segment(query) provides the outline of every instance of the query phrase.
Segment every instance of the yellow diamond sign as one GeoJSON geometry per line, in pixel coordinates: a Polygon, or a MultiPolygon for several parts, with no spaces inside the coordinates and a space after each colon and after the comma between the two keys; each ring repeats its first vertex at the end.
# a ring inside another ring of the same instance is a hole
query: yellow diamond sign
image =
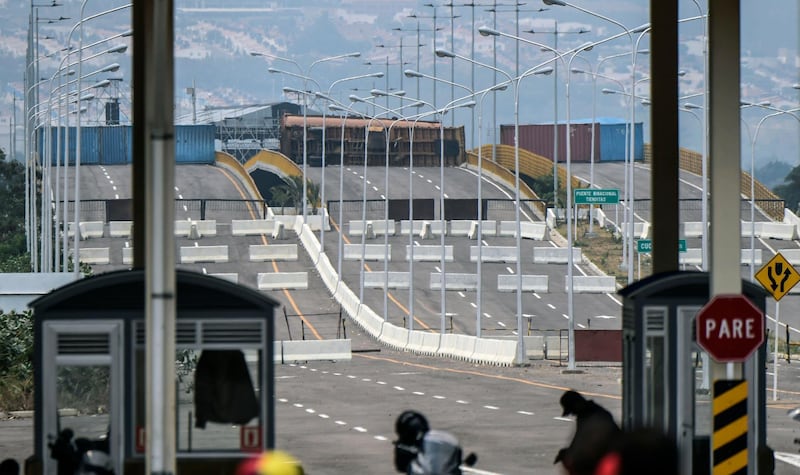
{"type": "Polygon", "coordinates": [[[756,280],[778,301],[792,289],[800,280],[800,275],[796,269],[778,252],[774,257],[755,274],[756,280]]]}

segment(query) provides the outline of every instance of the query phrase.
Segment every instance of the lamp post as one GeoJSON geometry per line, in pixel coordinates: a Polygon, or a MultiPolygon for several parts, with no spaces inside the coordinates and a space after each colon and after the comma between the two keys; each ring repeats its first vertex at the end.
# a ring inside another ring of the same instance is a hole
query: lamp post
{"type": "MultiPolygon", "coordinates": [[[[338,60],[348,58],[360,57],[360,52],[354,52],[325,57],[314,61],[304,70],[299,63],[291,59],[277,56],[268,53],[251,51],[249,55],[268,57],[273,59],[291,63],[301,72],[298,74],[272,68],[267,69],[272,73],[281,73],[297,77],[303,80],[303,91],[308,91],[307,85],[309,81],[314,82],[321,91],[319,84],[310,77],[313,68],[320,63],[338,60]]],[[[303,120],[303,151],[302,162],[303,176],[302,201],[303,221],[307,221],[307,163],[308,159],[307,152],[307,95],[304,95],[303,120]]]]}
{"type": "Polygon", "coordinates": [[[527,358],[523,336],[522,311],[522,282],[520,204],[519,137],[519,87],[521,80],[525,77],[536,74],[547,74],[552,73],[552,68],[541,69],[557,59],[552,58],[529,69],[517,77],[513,77],[505,71],[446,50],[436,50],[436,55],[442,57],[457,58],[474,63],[479,66],[491,69],[505,76],[514,89],[515,157],[515,183],[516,255],[517,292],[516,296],[517,316],[517,353],[515,357],[515,363],[522,365],[527,358]]]}

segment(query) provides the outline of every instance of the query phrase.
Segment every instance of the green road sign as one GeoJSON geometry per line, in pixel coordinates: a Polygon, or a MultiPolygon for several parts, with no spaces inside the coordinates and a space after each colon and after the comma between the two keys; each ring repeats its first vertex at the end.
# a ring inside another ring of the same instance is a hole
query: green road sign
{"type": "Polygon", "coordinates": [[[574,189],[574,200],[575,204],[619,204],[619,189],[590,189],[574,189]]]}
{"type": "MultiPolygon", "coordinates": [[[[637,241],[637,252],[641,254],[642,253],[652,253],[652,240],[648,239],[642,239],[637,241]]],[[[678,241],[679,252],[686,252],[687,250],[686,240],[682,239],[678,241]]]]}

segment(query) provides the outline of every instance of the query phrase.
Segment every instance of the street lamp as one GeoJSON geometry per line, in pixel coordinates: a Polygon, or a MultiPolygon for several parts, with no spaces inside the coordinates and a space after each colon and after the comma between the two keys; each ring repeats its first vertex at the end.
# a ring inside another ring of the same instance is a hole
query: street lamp
{"type": "MultiPolygon", "coordinates": [[[[309,81],[313,82],[320,91],[322,89],[317,82],[313,80],[310,76],[312,69],[317,65],[321,63],[347,58],[360,57],[360,52],[354,52],[326,57],[313,61],[305,70],[294,60],[273,55],[268,53],[251,51],[249,55],[268,57],[272,59],[288,62],[294,65],[300,72],[299,74],[272,68],[268,68],[269,73],[280,73],[296,77],[303,80],[303,84],[302,91],[308,91],[307,85],[309,81]]],[[[303,178],[302,199],[303,221],[305,222],[307,218],[307,163],[308,159],[307,152],[307,116],[308,96],[304,94],[303,119],[303,158],[302,156],[303,178]]]]}

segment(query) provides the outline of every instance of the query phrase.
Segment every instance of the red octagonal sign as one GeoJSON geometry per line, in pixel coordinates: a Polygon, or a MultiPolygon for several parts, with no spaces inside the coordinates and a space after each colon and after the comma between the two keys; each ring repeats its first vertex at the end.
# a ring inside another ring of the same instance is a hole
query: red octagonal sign
{"type": "Polygon", "coordinates": [[[698,345],[702,348],[715,360],[719,362],[741,362],[747,359],[764,341],[764,315],[753,303],[743,295],[732,294],[730,295],[717,295],[700,310],[696,318],[696,338],[698,345]]]}

